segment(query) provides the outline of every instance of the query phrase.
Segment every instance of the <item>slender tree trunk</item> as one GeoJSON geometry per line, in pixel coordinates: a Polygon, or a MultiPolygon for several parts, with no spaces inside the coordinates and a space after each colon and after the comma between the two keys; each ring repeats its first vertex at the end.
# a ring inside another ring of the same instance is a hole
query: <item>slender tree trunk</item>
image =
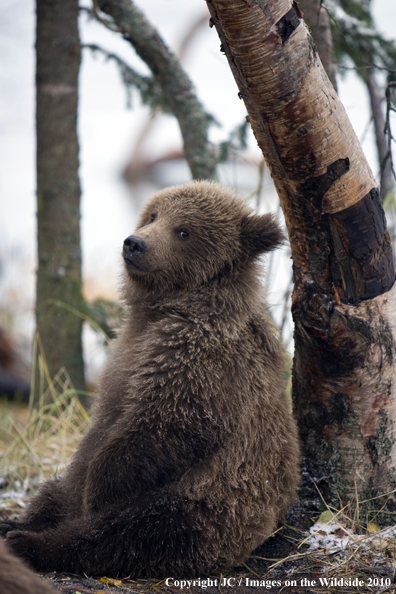
{"type": "Polygon", "coordinates": [[[374,492],[382,493],[396,487],[395,404],[395,277],[390,242],[377,186],[347,116],[323,68],[297,5],[290,0],[207,0],[211,16],[248,111],[253,130],[269,167],[280,198],[289,234],[294,268],[294,288],[292,308],[295,325],[295,354],[293,374],[293,399],[303,445],[303,479],[309,493],[315,493],[314,480],[328,500],[337,503],[374,492]]]}
{"type": "Polygon", "coordinates": [[[216,161],[213,149],[209,146],[207,138],[208,118],[196,96],[191,82],[181,67],[177,59],[165,44],[158,33],[146,19],[143,13],[129,0],[97,0],[97,4],[101,10],[111,16],[124,38],[130,42],[139,56],[149,67],[160,86],[173,113],[178,121],[183,139],[185,156],[194,179],[209,179],[215,177],[216,161]]]}
{"type": "Polygon", "coordinates": [[[337,91],[336,74],[336,67],[334,55],[334,50],[328,13],[323,4],[323,0],[300,0],[298,4],[303,14],[304,20],[309,27],[324,68],[335,90],[337,91]]]}
{"type": "Polygon", "coordinates": [[[37,206],[38,240],[37,305],[37,328],[51,377],[64,367],[69,375],[75,388],[85,390],[81,337],[81,319],[59,303],[80,310],[82,306],[81,285],[81,258],[79,222],[80,216],[80,187],[78,175],[78,145],[76,128],[78,79],[80,60],[80,46],[77,23],[78,11],[78,0],[37,0],[37,33],[36,44],[37,66],[36,73],[37,95],[36,115],[37,133],[37,206]]]}
{"type": "Polygon", "coordinates": [[[384,95],[381,95],[375,76],[375,72],[374,68],[369,68],[366,73],[365,80],[369,94],[374,126],[378,157],[380,168],[380,196],[382,201],[386,198],[387,194],[394,188],[394,182],[391,167],[390,154],[389,156],[387,138],[385,134],[385,119],[382,107],[382,103],[385,99],[384,95]]]}

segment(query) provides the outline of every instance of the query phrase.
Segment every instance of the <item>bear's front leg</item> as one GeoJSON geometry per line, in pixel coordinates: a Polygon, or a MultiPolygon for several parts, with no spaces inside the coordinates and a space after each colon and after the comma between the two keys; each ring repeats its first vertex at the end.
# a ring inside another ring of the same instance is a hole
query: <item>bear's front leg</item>
{"type": "Polygon", "coordinates": [[[88,526],[84,527],[84,521],[78,522],[79,527],[75,526],[76,521],[59,525],[56,529],[38,533],[18,530],[9,532],[6,539],[7,547],[16,555],[27,563],[33,569],[38,572],[59,571],[73,572],[82,574],[85,570],[80,563],[80,550],[87,552],[89,558],[95,558],[94,546],[91,546],[90,538],[87,538],[88,526]]]}
{"type": "Polygon", "coordinates": [[[0,535],[5,535],[10,531],[22,529],[23,526],[21,522],[17,521],[10,520],[0,521],[0,535]]]}
{"type": "Polygon", "coordinates": [[[32,532],[40,532],[54,527],[65,518],[68,512],[68,505],[67,498],[61,480],[57,479],[52,479],[44,483],[36,496],[32,501],[27,512],[20,521],[6,520],[0,522],[0,534],[5,535],[11,531],[18,530],[32,532]]]}
{"type": "Polygon", "coordinates": [[[34,570],[40,572],[55,571],[73,573],[81,575],[107,575],[111,577],[118,577],[119,571],[122,578],[131,573],[133,558],[133,549],[128,534],[124,534],[127,520],[131,513],[130,509],[127,517],[124,513],[121,522],[117,521],[118,514],[114,512],[106,516],[97,513],[94,518],[87,515],[83,518],[78,518],[65,522],[54,529],[39,533],[20,531],[12,531],[8,533],[6,540],[7,548],[24,561],[34,570]],[[124,567],[130,571],[124,572],[124,567]]]}
{"type": "Polygon", "coordinates": [[[30,567],[39,571],[44,570],[40,566],[41,561],[44,561],[46,557],[46,547],[41,533],[29,532],[21,530],[13,530],[9,532],[8,531],[6,540],[8,548],[19,557],[28,563],[30,567]]]}

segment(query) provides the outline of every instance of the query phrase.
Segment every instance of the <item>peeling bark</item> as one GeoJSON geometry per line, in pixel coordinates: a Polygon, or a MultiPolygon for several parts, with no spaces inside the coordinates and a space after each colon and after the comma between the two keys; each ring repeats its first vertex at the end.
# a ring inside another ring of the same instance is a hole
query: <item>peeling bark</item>
{"type": "Polygon", "coordinates": [[[395,303],[394,270],[389,237],[376,183],[343,107],[319,60],[316,49],[296,3],[289,0],[207,0],[212,20],[247,108],[254,133],[271,172],[284,212],[291,245],[294,272],[293,315],[295,322],[295,354],[293,374],[293,399],[303,441],[305,493],[315,492],[312,480],[318,483],[324,494],[335,502],[391,489],[396,455],[393,414],[395,397],[394,364],[395,339],[392,307],[395,303]]]}

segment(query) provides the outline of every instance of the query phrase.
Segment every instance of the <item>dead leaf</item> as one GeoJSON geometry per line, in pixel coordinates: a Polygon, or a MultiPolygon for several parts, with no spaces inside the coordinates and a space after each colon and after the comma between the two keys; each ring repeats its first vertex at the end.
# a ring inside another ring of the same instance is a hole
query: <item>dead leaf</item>
{"type": "Polygon", "coordinates": [[[370,522],[367,526],[367,531],[371,534],[373,534],[379,532],[379,528],[374,522],[370,522]]]}
{"type": "Polygon", "coordinates": [[[123,584],[122,580],[113,579],[105,577],[101,577],[103,578],[100,578],[100,581],[106,585],[108,585],[118,587],[122,587],[123,585],[123,584]]]}

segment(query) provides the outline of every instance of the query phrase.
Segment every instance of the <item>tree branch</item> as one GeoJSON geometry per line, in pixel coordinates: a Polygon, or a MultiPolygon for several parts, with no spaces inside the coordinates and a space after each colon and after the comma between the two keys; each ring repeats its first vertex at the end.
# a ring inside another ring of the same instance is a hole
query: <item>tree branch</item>
{"type": "Polygon", "coordinates": [[[122,32],[124,38],[132,44],[139,57],[148,65],[161,88],[174,115],[178,120],[184,143],[185,155],[194,178],[199,179],[215,178],[216,162],[214,152],[207,141],[208,116],[204,111],[194,92],[192,84],[175,57],[170,51],[154,28],[150,25],[141,11],[128,0],[97,0],[97,4],[100,10],[111,16],[118,29],[122,32]]]}

